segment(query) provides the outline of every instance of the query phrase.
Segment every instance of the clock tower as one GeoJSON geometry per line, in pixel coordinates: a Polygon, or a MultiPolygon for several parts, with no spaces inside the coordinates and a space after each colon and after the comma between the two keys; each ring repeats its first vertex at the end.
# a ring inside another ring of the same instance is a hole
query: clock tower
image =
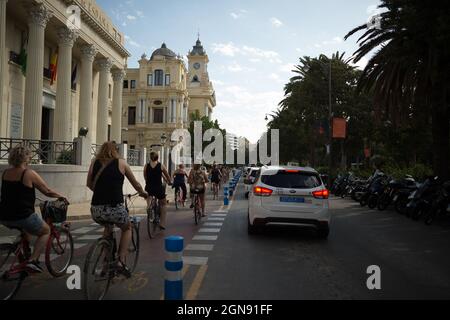
{"type": "Polygon", "coordinates": [[[209,79],[208,68],[209,59],[199,38],[193,48],[188,54],[188,61],[189,65],[187,82],[188,92],[189,90],[190,103],[189,112],[191,113],[199,112],[200,116],[206,116],[210,118],[216,103],[215,98],[215,94],[213,86],[209,79]]]}

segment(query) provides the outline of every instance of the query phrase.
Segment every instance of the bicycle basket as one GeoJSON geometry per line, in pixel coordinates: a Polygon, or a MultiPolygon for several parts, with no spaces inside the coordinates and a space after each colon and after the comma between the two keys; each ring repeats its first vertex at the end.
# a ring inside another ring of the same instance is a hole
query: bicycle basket
{"type": "Polygon", "coordinates": [[[60,200],[55,200],[57,201],[46,201],[42,204],[41,205],[40,209],[44,220],[50,219],[52,222],[59,223],[65,222],[67,220],[67,216],[68,206],[65,202],[60,200]]]}

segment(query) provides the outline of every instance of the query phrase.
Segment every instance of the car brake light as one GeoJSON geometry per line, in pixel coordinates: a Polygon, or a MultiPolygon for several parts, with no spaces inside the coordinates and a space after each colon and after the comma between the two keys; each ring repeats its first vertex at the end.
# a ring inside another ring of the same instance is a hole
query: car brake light
{"type": "Polygon", "coordinates": [[[300,171],[298,170],[285,170],[286,173],[297,173],[300,171]]]}
{"type": "Polygon", "coordinates": [[[267,188],[261,187],[254,187],[253,192],[255,196],[270,196],[272,194],[273,190],[267,188]]]}
{"type": "Polygon", "coordinates": [[[329,191],[326,189],[322,190],[312,192],[312,194],[315,198],[320,199],[328,199],[329,197],[329,191]]]}

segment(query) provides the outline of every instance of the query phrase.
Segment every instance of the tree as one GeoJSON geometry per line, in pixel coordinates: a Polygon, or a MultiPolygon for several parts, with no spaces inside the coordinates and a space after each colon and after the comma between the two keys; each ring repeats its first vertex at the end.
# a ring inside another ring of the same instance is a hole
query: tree
{"type": "Polygon", "coordinates": [[[450,7],[447,1],[441,0],[435,1],[431,4],[420,0],[383,0],[379,8],[386,11],[379,16],[379,28],[369,28],[364,24],[354,29],[347,34],[345,39],[359,32],[364,31],[363,35],[358,39],[359,49],[354,53],[353,60],[357,62],[374,51],[358,82],[359,90],[372,91],[374,95],[374,103],[377,115],[383,114],[386,118],[390,119],[395,127],[405,121],[412,122],[425,108],[425,114],[431,114],[433,153],[433,168],[436,174],[445,179],[450,179],[450,115],[449,108],[450,76],[448,70],[450,70],[450,46],[450,25],[449,21],[450,7]]]}

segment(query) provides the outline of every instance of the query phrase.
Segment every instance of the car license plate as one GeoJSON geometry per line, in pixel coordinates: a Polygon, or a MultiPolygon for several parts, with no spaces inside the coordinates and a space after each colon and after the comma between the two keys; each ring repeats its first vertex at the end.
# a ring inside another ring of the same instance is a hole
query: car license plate
{"type": "Polygon", "coordinates": [[[305,199],[304,198],[296,197],[280,197],[280,202],[289,203],[304,203],[305,201],[305,199]]]}

